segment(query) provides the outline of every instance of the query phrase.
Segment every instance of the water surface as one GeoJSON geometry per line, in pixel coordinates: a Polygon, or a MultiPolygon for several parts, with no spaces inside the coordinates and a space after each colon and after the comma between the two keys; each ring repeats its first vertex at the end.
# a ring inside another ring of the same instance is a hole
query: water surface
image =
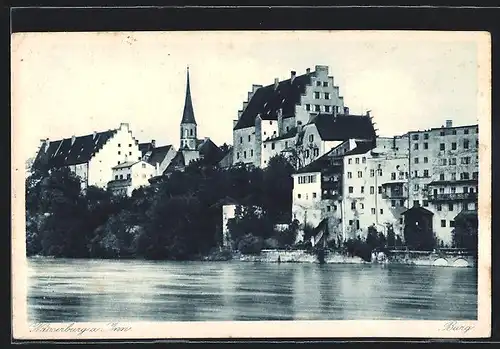
{"type": "Polygon", "coordinates": [[[325,320],[389,320],[393,319],[432,320],[475,320],[477,316],[477,269],[463,268],[337,264],[322,265],[305,263],[271,264],[244,262],[174,262],[44,259],[46,258],[29,258],[28,307],[29,322],[92,322],[117,320],[124,321],[186,321],[325,320]]]}

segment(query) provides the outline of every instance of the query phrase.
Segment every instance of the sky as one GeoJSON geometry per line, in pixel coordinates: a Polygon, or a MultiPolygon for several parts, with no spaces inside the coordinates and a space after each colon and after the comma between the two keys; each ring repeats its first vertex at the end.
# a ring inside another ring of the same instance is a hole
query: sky
{"type": "Polygon", "coordinates": [[[410,130],[424,129],[442,126],[446,119],[452,119],[455,125],[476,124],[478,116],[478,41],[475,33],[389,32],[365,32],[325,31],[293,32],[128,32],[106,33],[30,33],[14,34],[12,38],[12,98],[13,142],[22,146],[24,156],[29,157],[36,153],[41,139],[61,139],[119,127],[121,122],[128,122],[135,137],[144,142],[156,139],[156,145],[179,144],[179,126],[184,105],[187,64],[190,71],[191,90],[199,138],[209,137],[217,144],[232,143],[232,125],[253,84],[270,85],[275,78],[288,79],[293,69],[299,76],[317,65],[327,65],[352,115],[371,111],[379,135],[388,136],[402,134],[410,130]]]}

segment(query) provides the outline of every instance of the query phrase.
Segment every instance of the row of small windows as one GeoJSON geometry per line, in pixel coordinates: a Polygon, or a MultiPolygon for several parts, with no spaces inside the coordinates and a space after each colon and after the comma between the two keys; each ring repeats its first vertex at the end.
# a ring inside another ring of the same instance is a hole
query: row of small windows
{"type": "MultiPolygon", "coordinates": [[[[476,190],[477,193],[477,189],[478,188],[474,189],[474,187],[469,187],[465,186],[464,188],[463,186],[463,193],[474,193],[475,190],[476,190]]],[[[452,187],[450,188],[451,194],[456,194],[456,187],[452,187]]],[[[443,188],[439,188],[439,194],[445,194],[445,189],[443,188]]],[[[438,189],[434,189],[435,193],[437,194],[438,189]]]]}
{"type": "Polygon", "coordinates": [[[299,184],[303,184],[316,183],[316,175],[309,175],[305,176],[299,176],[298,178],[298,182],[299,184]]]}
{"type": "MultiPolygon", "coordinates": [[[[314,99],[320,99],[321,97],[321,92],[314,92],[314,99]]],[[[330,94],[329,92],[325,92],[323,93],[324,99],[329,100],[330,98],[330,94]]]]}
{"type": "MultiPolygon", "coordinates": [[[[254,156],[254,152],[252,148],[250,151],[250,157],[253,157],[254,156]]],[[[243,154],[243,158],[245,158],[246,160],[247,156],[247,151],[244,151],[243,154]]],[[[240,153],[238,151],[237,153],[237,159],[241,158],[240,157],[240,153]]]]}
{"type": "MultiPolygon", "coordinates": [[[[121,155],[121,151],[118,151],[118,155],[121,155]]],[[[131,157],[132,153],[131,150],[128,155],[130,155],[131,157]]],[[[139,159],[140,161],[140,158],[139,159]]]]}
{"type": "MultiPolygon", "coordinates": [[[[455,158],[445,159],[447,158],[440,158],[438,164],[442,166],[452,165],[456,165],[457,163],[457,159],[455,158]]],[[[459,162],[463,165],[469,165],[471,162],[471,158],[469,157],[462,157],[459,162]]],[[[420,163],[420,158],[415,156],[414,161],[415,165],[420,163]]],[[[423,163],[428,163],[428,157],[424,157],[423,159],[423,163]]]]}
{"type": "MultiPolygon", "coordinates": [[[[468,172],[461,172],[460,175],[460,180],[469,180],[470,178],[470,173],[468,172]]],[[[458,179],[456,173],[451,173],[449,179],[453,181],[458,179]]],[[[477,172],[473,172],[472,175],[472,179],[477,181],[479,173],[477,172]]],[[[441,173],[439,176],[439,180],[442,181],[446,180],[445,175],[445,173],[441,173]]]]}
{"type": "MultiPolygon", "coordinates": [[[[121,161],[117,161],[117,164],[120,165],[121,163],[121,161]]],[[[138,157],[138,161],[139,161],[143,158],[140,157],[138,157]]],[[[143,164],[143,166],[144,166],[144,165],[143,164]]]]}
{"type": "Polygon", "coordinates": [[[339,106],[321,105],[317,105],[305,104],[306,111],[322,112],[329,113],[333,111],[334,110],[337,112],[335,113],[339,113],[339,106]]]}
{"type": "MultiPolygon", "coordinates": [[[[361,158],[357,157],[355,159],[355,164],[359,164],[360,163],[360,159],[361,158]]],[[[364,165],[366,162],[366,157],[362,157],[361,160],[364,165]]],[[[352,164],[352,160],[354,159],[350,158],[348,160],[348,164],[352,164]]]]}
{"type": "MultiPolygon", "coordinates": [[[[464,139],[462,143],[463,145],[463,149],[470,149],[470,140],[466,139],[464,139]]],[[[452,141],[451,146],[451,150],[457,150],[457,143],[452,141]]],[[[442,151],[446,150],[446,144],[444,143],[440,143],[440,151],[442,151]]],[[[414,143],[413,149],[415,150],[419,150],[419,143],[414,143]]],[[[425,150],[429,149],[428,144],[426,141],[424,144],[423,142],[423,149],[425,150]]],[[[480,141],[476,140],[476,148],[480,147],[479,146],[479,142],[480,141]]]]}
{"type": "MultiPolygon", "coordinates": [[[[312,193],[312,198],[315,199],[313,198],[317,198],[317,193],[315,192],[312,193]]],[[[302,198],[302,194],[298,193],[300,194],[297,194],[297,198],[300,199],[302,198]]],[[[308,200],[308,194],[306,193],[305,195],[305,199],[308,200]]]]}
{"type": "MultiPolygon", "coordinates": [[[[353,194],[354,192],[354,188],[353,186],[349,186],[348,189],[349,194],[353,194]]],[[[375,188],[374,186],[370,186],[370,194],[375,194],[375,188]]],[[[382,194],[383,188],[382,190],[382,186],[378,186],[378,193],[381,194],[382,194]]],[[[360,193],[363,194],[364,194],[364,186],[361,186],[360,189],[360,193]]]]}
{"type": "MultiPolygon", "coordinates": [[[[375,175],[375,171],[374,169],[370,169],[370,177],[374,177],[375,175]]],[[[378,176],[382,176],[383,174],[382,168],[377,170],[378,176]]],[[[361,171],[359,171],[357,172],[358,178],[362,178],[363,176],[363,172],[361,171]]],[[[350,172],[347,172],[347,178],[352,178],[352,172],[348,171],[350,172]]]]}
{"type": "Polygon", "coordinates": [[[316,86],[320,87],[322,86],[324,87],[328,87],[329,83],[325,81],[321,82],[323,81],[316,81],[316,86]]]}
{"type": "MultiPolygon", "coordinates": [[[[118,147],[121,147],[121,143],[118,143],[118,147]]],[[[129,144],[129,147],[132,147],[132,144],[129,144]]]]}
{"type": "MultiPolygon", "coordinates": [[[[351,210],[356,210],[357,206],[355,201],[351,202],[351,210]]],[[[364,210],[364,205],[363,203],[359,203],[359,209],[364,210]]],[[[371,208],[371,214],[376,214],[376,210],[375,208],[371,208]]],[[[383,214],[384,212],[384,210],[382,209],[379,210],[380,214],[383,214]]]]}
{"type": "MultiPolygon", "coordinates": [[[[412,136],[412,140],[419,140],[419,134],[413,134],[412,136]]],[[[463,134],[465,135],[469,134],[471,129],[465,128],[467,129],[463,129],[463,134]]],[[[457,129],[453,129],[452,131],[451,129],[451,135],[457,135],[457,129]]],[[[440,136],[445,136],[446,134],[445,130],[441,130],[440,132],[440,136]]],[[[423,136],[424,139],[429,139],[429,135],[428,133],[424,133],[423,136]]],[[[478,127],[477,127],[474,129],[476,134],[477,132],[478,134],[478,127]]]]}

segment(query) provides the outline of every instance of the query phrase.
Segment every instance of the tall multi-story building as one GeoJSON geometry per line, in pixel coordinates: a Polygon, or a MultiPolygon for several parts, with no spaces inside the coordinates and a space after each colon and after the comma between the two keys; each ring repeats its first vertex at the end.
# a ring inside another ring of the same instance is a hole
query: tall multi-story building
{"type": "Polygon", "coordinates": [[[329,75],[328,66],[316,65],[314,72],[307,69],[305,74],[297,76],[296,72],[292,70],[290,79],[282,81],[276,78],[274,84],[266,86],[252,85],[252,92],[248,92],[248,101],[243,103],[243,109],[238,112],[238,120],[234,120],[233,135],[233,163],[251,164],[257,167],[266,167],[269,160],[272,156],[282,152],[308,154],[307,160],[298,165],[303,166],[315,160],[337,145],[350,138],[374,138],[375,133],[369,116],[351,116],[348,109],[344,105],[343,97],[339,94],[339,87],[334,85],[334,77],[329,75]],[[355,135],[334,131],[340,128],[353,130],[355,135]],[[359,123],[364,124],[360,129],[359,123]]]}
{"type": "Polygon", "coordinates": [[[478,150],[479,145],[478,136],[478,125],[454,126],[451,120],[447,120],[445,125],[439,128],[432,128],[428,130],[409,132],[409,168],[410,172],[409,185],[409,196],[410,204],[418,204],[433,213],[433,226],[438,240],[447,246],[451,244],[451,231],[454,226],[454,219],[461,211],[477,211],[478,199],[478,175],[479,171],[478,150]]]}

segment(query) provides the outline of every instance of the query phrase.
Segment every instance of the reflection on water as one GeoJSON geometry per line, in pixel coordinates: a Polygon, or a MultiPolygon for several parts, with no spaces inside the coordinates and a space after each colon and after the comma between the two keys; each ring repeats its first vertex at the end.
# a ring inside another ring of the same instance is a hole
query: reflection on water
{"type": "Polygon", "coordinates": [[[470,268],[455,268],[369,265],[266,264],[243,262],[160,262],[138,261],[71,260],[35,258],[29,260],[28,316],[30,321],[47,322],[109,321],[119,319],[123,321],[157,321],[294,320],[416,319],[429,320],[472,320],[477,318],[477,270],[470,268]]]}

